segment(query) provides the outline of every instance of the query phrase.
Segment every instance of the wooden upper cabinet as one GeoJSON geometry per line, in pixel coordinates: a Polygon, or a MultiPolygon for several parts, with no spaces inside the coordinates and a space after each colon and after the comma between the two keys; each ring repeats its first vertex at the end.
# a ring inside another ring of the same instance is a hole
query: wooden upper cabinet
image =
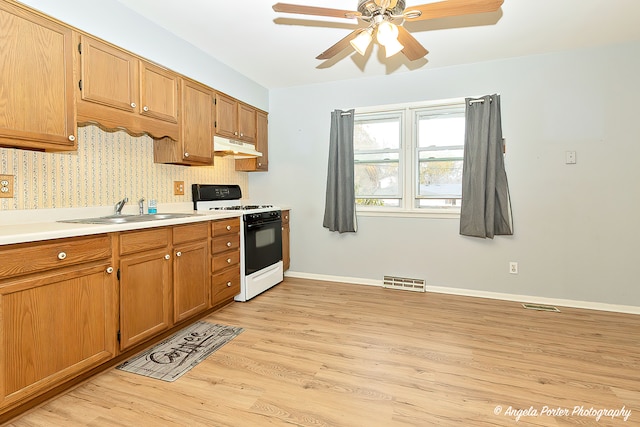
{"type": "Polygon", "coordinates": [[[178,75],[165,69],[144,61],[140,61],[140,104],[139,109],[140,113],[158,119],[174,123],[178,122],[178,112],[179,104],[178,93],[179,79],[178,75]]]}
{"type": "Polygon", "coordinates": [[[182,79],[183,113],[181,127],[181,142],[183,145],[183,160],[193,162],[197,162],[207,164],[213,164],[213,92],[207,87],[194,82],[182,79]]]}
{"type": "Polygon", "coordinates": [[[168,138],[154,140],[154,162],[159,163],[190,165],[212,165],[214,161],[213,154],[213,91],[208,87],[187,79],[181,79],[181,98],[182,111],[180,125],[180,137],[178,141],[174,141],[168,138]]]}
{"type": "Polygon", "coordinates": [[[258,110],[256,113],[256,138],[255,140],[256,150],[262,153],[261,157],[246,159],[236,159],[236,171],[268,171],[268,113],[258,110]]]}
{"type": "Polygon", "coordinates": [[[237,123],[238,119],[237,100],[220,93],[216,93],[215,98],[215,131],[217,135],[229,138],[237,139],[238,137],[237,123]]]}
{"type": "Polygon", "coordinates": [[[254,144],[256,140],[256,109],[246,104],[238,102],[238,122],[239,140],[254,144]]]}
{"type": "Polygon", "coordinates": [[[137,112],[138,74],[138,59],[123,51],[83,35],[79,47],[81,62],[81,99],[97,103],[130,112],[137,112]]]}
{"type": "Polygon", "coordinates": [[[76,149],[76,112],[74,98],[73,55],[73,45],[72,30],[11,3],[0,1],[0,146],[53,151],[76,149]]]}
{"type": "Polygon", "coordinates": [[[242,103],[235,99],[221,93],[216,93],[216,120],[215,127],[217,135],[254,144],[256,137],[256,109],[250,105],[242,103]]]}
{"type": "Polygon", "coordinates": [[[140,59],[134,55],[109,44],[85,35],[79,35],[78,41],[79,70],[78,123],[98,123],[107,128],[124,128],[133,133],[148,133],[157,138],[166,136],[178,140],[178,120],[180,104],[179,83],[179,75],[161,67],[140,59]]]}

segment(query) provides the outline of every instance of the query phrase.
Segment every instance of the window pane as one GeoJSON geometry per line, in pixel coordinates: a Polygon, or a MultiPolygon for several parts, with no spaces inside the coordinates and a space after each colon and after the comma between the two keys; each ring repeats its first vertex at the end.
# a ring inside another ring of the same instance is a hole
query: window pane
{"type": "Polygon", "coordinates": [[[355,178],[355,192],[357,197],[364,196],[368,197],[372,196],[379,197],[399,196],[399,164],[396,162],[388,163],[356,163],[354,168],[355,178]]]}
{"type": "Polygon", "coordinates": [[[463,147],[457,147],[453,149],[431,150],[425,150],[423,149],[419,151],[419,160],[422,161],[432,159],[436,160],[449,159],[456,159],[462,160],[463,156],[463,147]]]}
{"type": "Polygon", "coordinates": [[[368,198],[356,198],[356,205],[365,206],[374,206],[395,207],[400,207],[400,199],[390,199],[368,198]]]}
{"type": "Polygon", "coordinates": [[[391,162],[398,163],[399,159],[399,152],[388,152],[366,153],[355,153],[354,156],[356,164],[363,162],[371,163],[382,162],[391,162]]]}
{"type": "Polygon", "coordinates": [[[419,118],[418,139],[418,147],[427,147],[434,146],[438,147],[447,146],[463,146],[465,129],[464,120],[464,116],[459,113],[439,116],[431,116],[427,117],[423,116],[419,118]]]}
{"type": "Polygon", "coordinates": [[[463,164],[462,160],[446,160],[442,161],[420,161],[419,166],[419,182],[418,197],[441,198],[460,198],[462,193],[462,172],[463,164]]]}
{"type": "Polygon", "coordinates": [[[417,199],[417,208],[440,208],[461,207],[461,199],[417,199]]]}
{"type": "Polygon", "coordinates": [[[368,119],[360,121],[356,121],[354,125],[354,150],[372,150],[399,149],[400,145],[400,119],[397,117],[390,118],[368,119]]]}

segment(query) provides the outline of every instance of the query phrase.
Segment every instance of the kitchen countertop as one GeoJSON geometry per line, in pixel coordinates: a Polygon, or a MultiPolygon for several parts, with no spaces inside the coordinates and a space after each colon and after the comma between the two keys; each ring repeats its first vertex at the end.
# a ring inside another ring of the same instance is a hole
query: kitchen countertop
{"type": "MultiPolygon", "coordinates": [[[[89,218],[110,215],[102,210],[98,214],[96,209],[87,208],[65,209],[51,209],[30,211],[8,212],[0,212],[0,245],[4,245],[45,240],[98,234],[183,224],[227,218],[239,217],[241,213],[237,211],[196,211],[177,208],[172,209],[168,208],[162,209],[158,208],[158,213],[187,213],[196,214],[196,216],[183,218],[147,221],[122,224],[97,224],[63,223],[57,221],[62,219],[89,218]]],[[[126,214],[133,214],[134,212],[122,212],[126,214]]]]}

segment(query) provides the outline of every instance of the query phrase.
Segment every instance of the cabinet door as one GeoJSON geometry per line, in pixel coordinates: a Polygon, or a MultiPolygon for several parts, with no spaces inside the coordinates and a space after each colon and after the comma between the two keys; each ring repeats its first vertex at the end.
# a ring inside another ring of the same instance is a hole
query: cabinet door
{"type": "Polygon", "coordinates": [[[170,326],[170,308],[169,303],[171,280],[171,255],[164,251],[145,252],[141,255],[133,255],[122,258],[120,262],[120,327],[121,339],[120,348],[123,350],[157,334],[170,326]]]}
{"type": "Polygon", "coordinates": [[[74,150],[76,146],[76,113],[74,95],[72,30],[6,2],[0,2],[0,146],[6,146],[47,150],[74,150]]]}
{"type": "Polygon", "coordinates": [[[174,249],[174,322],[176,323],[203,311],[207,308],[209,299],[209,290],[210,286],[208,242],[204,241],[187,244],[179,246],[174,249]]]}
{"type": "Polygon", "coordinates": [[[141,89],[139,110],[141,114],[158,119],[174,123],[177,123],[178,119],[179,98],[178,93],[178,75],[172,72],[152,64],[145,61],[140,61],[140,83],[141,89]]]}
{"type": "Polygon", "coordinates": [[[238,138],[238,132],[237,125],[238,117],[237,100],[220,93],[216,93],[216,106],[215,128],[218,135],[229,138],[238,138]]]}
{"type": "Polygon", "coordinates": [[[256,138],[255,142],[257,151],[262,153],[262,157],[247,159],[236,159],[236,171],[268,171],[268,114],[262,111],[257,111],[256,116],[256,138]]]}
{"type": "Polygon", "coordinates": [[[245,142],[255,144],[256,140],[256,109],[246,104],[238,103],[238,123],[239,139],[245,142]]]}
{"type": "Polygon", "coordinates": [[[114,274],[110,274],[109,263],[103,265],[81,268],[63,273],[51,273],[25,279],[11,281],[0,286],[0,392],[0,406],[4,406],[33,394],[52,388],[62,380],[71,378],[113,357],[116,351],[116,327],[117,323],[114,274]]]}
{"type": "Polygon", "coordinates": [[[183,160],[186,161],[205,164],[213,164],[213,93],[209,88],[187,80],[182,80],[182,99],[183,113],[181,127],[181,141],[183,145],[183,160]]]}
{"type": "Polygon", "coordinates": [[[81,84],[82,88],[81,97],[83,101],[89,101],[130,112],[138,112],[138,59],[123,51],[83,35],[81,39],[81,84]]]}

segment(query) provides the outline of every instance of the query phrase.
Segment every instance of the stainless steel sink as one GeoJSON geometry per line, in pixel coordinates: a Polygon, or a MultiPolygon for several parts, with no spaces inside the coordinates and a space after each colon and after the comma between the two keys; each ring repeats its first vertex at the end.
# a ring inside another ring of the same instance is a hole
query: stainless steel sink
{"type": "Polygon", "coordinates": [[[161,220],[185,218],[190,217],[197,216],[197,214],[185,213],[159,213],[155,214],[131,215],[113,215],[101,217],[63,220],[57,222],[90,224],[121,224],[141,222],[161,220]]]}

